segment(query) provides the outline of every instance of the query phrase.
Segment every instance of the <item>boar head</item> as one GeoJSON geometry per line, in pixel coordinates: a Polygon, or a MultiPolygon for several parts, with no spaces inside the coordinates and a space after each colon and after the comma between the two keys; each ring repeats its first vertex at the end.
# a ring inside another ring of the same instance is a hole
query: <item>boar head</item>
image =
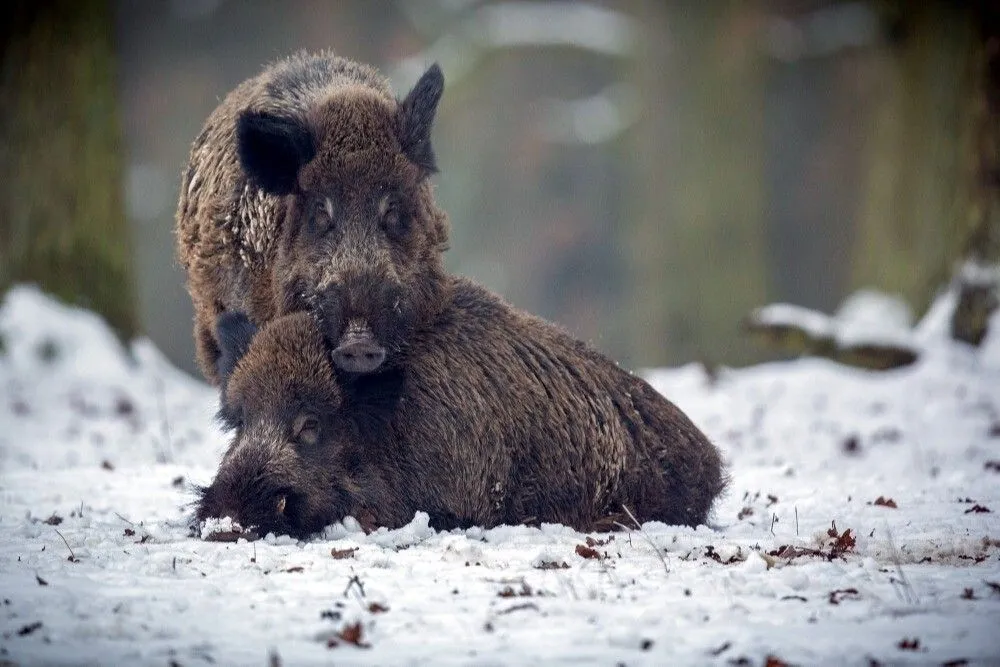
{"type": "Polygon", "coordinates": [[[231,517],[247,535],[286,534],[303,539],[355,511],[358,488],[350,474],[359,464],[361,453],[350,446],[344,422],[337,414],[341,399],[330,363],[327,346],[310,313],[298,313],[274,319],[259,331],[242,313],[224,313],[216,325],[222,353],[218,362],[222,391],[220,420],[235,435],[210,486],[203,488],[196,504],[196,519],[231,517]]]}
{"type": "Polygon", "coordinates": [[[434,203],[429,178],[437,169],[429,136],[444,83],[440,68],[435,64],[422,76],[404,100],[397,100],[369,85],[349,81],[331,88],[330,94],[300,117],[282,115],[272,110],[245,110],[236,121],[239,161],[251,181],[266,192],[284,199],[284,213],[273,271],[278,313],[313,310],[331,346],[331,356],[338,373],[358,376],[394,366],[414,329],[434,316],[440,308],[445,281],[442,256],[447,244],[447,220],[434,203]]]}

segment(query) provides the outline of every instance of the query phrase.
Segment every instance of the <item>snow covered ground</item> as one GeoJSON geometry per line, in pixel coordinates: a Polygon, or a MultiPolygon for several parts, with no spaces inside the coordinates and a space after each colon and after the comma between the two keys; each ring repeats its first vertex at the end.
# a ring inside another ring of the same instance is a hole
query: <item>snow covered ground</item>
{"type": "Polygon", "coordinates": [[[406,528],[365,535],[352,522],[328,528],[324,536],[302,544],[282,537],[251,543],[215,543],[188,536],[184,505],[192,500],[188,484],[209,482],[226,440],[214,425],[215,391],[172,368],[147,341],[124,348],[92,314],[59,306],[28,287],[7,294],[0,318],[0,664],[274,664],[627,664],[1000,664],[1000,319],[995,318],[992,338],[977,352],[949,343],[943,333],[944,300],[913,334],[923,353],[917,365],[889,373],[870,373],[805,359],[707,375],[699,365],[650,372],[652,383],[683,408],[723,449],[733,474],[731,491],[717,506],[714,528],[680,528],[651,523],[631,532],[587,535],[557,525],[434,533],[420,514],[406,528]]]}

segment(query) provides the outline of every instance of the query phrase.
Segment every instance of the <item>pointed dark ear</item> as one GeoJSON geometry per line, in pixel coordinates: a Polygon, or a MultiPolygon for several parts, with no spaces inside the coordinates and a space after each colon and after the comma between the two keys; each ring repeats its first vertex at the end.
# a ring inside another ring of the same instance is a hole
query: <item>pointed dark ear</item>
{"type": "Polygon", "coordinates": [[[216,324],[216,334],[220,351],[220,355],[217,361],[217,371],[224,394],[227,381],[240,360],[246,353],[257,331],[257,327],[241,312],[230,311],[222,313],[218,318],[216,324]]]}
{"type": "Polygon", "coordinates": [[[444,78],[439,65],[435,63],[424,73],[407,96],[400,104],[399,110],[400,134],[399,138],[404,152],[410,160],[430,173],[437,172],[436,160],[431,144],[431,130],[437,107],[443,92],[444,78]]]}
{"type": "Polygon", "coordinates": [[[258,111],[246,110],[237,118],[237,134],[238,156],[243,170],[258,187],[271,194],[286,195],[294,189],[299,169],[316,155],[313,134],[302,121],[258,111]]]}

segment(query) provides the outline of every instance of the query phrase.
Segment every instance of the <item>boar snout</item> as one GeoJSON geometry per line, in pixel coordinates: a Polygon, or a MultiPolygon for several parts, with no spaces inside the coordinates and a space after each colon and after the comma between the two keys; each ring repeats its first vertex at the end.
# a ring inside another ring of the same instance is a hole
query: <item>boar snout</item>
{"type": "Polygon", "coordinates": [[[340,369],[347,372],[360,374],[372,372],[381,366],[386,357],[386,349],[379,345],[370,329],[365,323],[358,326],[349,328],[341,338],[338,345],[332,352],[332,358],[335,365],[340,369]]]}
{"type": "Polygon", "coordinates": [[[269,533],[297,535],[303,532],[296,517],[296,499],[299,494],[290,486],[276,484],[273,480],[258,478],[246,483],[246,478],[218,479],[202,491],[196,514],[200,521],[212,518],[220,519],[228,516],[238,525],[233,527],[240,536],[253,540],[269,533]]]}
{"type": "Polygon", "coordinates": [[[336,370],[353,375],[363,375],[382,370],[398,361],[392,357],[403,349],[413,331],[416,314],[402,286],[394,279],[385,279],[375,272],[363,272],[345,280],[339,279],[323,285],[305,299],[306,308],[316,319],[329,350],[330,358],[336,370]]]}

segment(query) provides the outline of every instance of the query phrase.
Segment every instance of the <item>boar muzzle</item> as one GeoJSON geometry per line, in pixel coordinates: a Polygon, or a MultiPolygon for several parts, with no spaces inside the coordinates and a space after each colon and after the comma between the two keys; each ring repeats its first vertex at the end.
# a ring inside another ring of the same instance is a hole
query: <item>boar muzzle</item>
{"type": "Polygon", "coordinates": [[[371,330],[366,323],[350,326],[340,340],[332,353],[332,359],[335,366],[344,371],[351,373],[361,374],[373,372],[381,366],[386,357],[386,349],[377,343],[371,330]]]}

